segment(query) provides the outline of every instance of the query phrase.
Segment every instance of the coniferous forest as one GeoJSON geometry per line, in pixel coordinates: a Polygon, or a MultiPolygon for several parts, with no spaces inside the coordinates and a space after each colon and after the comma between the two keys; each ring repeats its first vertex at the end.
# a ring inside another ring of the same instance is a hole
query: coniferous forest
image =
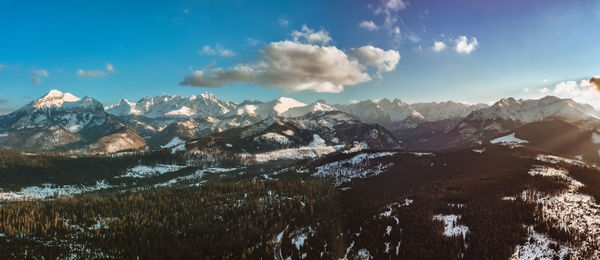
{"type": "MultiPolygon", "coordinates": [[[[551,246],[558,251],[561,244],[577,245],[582,240],[574,233],[544,220],[542,207],[521,197],[522,190],[533,190],[550,194],[558,193],[569,186],[562,180],[526,174],[531,165],[543,163],[525,156],[533,152],[523,149],[516,153],[503,147],[490,148],[482,155],[469,150],[459,150],[424,156],[407,153],[381,158],[379,162],[394,165],[383,174],[337,186],[333,179],[313,176],[310,172],[324,163],[351,158],[356,155],[336,155],[313,162],[289,163],[260,168],[245,167],[243,171],[221,173],[214,169],[192,182],[157,185],[170,178],[180,180],[203,170],[202,166],[183,168],[141,181],[118,177],[139,164],[155,165],[184,163],[189,158],[179,155],[166,156],[160,153],[141,153],[113,157],[91,156],[76,157],[53,154],[26,155],[18,151],[1,151],[1,160],[3,192],[18,191],[19,187],[34,186],[44,182],[65,185],[109,180],[111,188],[68,195],[53,194],[41,199],[31,198],[4,201],[0,207],[0,257],[4,259],[21,258],[42,259],[64,258],[107,259],[282,259],[330,259],[362,257],[380,259],[506,259],[512,256],[518,246],[528,242],[530,229],[549,235],[555,242],[551,246]],[[463,232],[448,234],[447,227],[469,227],[463,232]],[[440,220],[440,216],[461,216],[448,223],[440,220]]],[[[568,169],[573,178],[588,184],[582,192],[595,197],[599,195],[597,185],[600,181],[597,171],[588,167],[560,163],[552,166],[568,169]]],[[[588,252],[592,255],[596,248],[588,246],[588,252]]]]}

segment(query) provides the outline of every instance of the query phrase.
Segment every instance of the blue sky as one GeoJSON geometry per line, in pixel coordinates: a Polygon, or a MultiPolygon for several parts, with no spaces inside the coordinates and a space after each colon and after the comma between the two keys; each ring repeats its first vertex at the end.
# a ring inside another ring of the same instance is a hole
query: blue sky
{"type": "Polygon", "coordinates": [[[321,98],[337,103],[374,98],[399,98],[409,102],[454,100],[472,102],[489,102],[505,96],[532,97],[548,93],[579,95],[584,92],[553,92],[559,82],[585,79],[600,73],[600,1],[520,0],[448,0],[301,1],[17,1],[0,0],[0,113],[16,108],[54,88],[81,96],[89,95],[108,105],[122,98],[135,99],[162,94],[191,95],[208,91],[225,100],[242,101],[246,99],[268,100],[287,95],[308,103],[321,98]],[[304,64],[329,60],[317,57],[301,58],[304,63],[281,69],[281,64],[272,61],[273,57],[287,56],[293,48],[333,51],[343,61],[353,63],[343,68],[324,64],[304,64]],[[330,41],[312,41],[303,35],[294,40],[293,32],[303,33],[302,26],[314,33],[324,33],[330,41]],[[331,70],[318,75],[305,75],[304,65],[314,68],[331,70]],[[363,56],[360,51],[363,46],[373,46],[379,56],[363,56]],[[251,75],[236,75],[241,65],[251,69],[251,75]],[[365,73],[365,77],[348,79],[356,70],[365,73]],[[467,46],[458,51],[456,46],[461,40],[465,36],[467,46]],[[444,44],[446,49],[435,51],[433,47],[436,41],[444,44]],[[187,77],[195,77],[188,86],[180,85],[187,77]],[[285,53],[276,43],[289,42],[285,53]],[[336,76],[342,70],[349,72],[342,78],[336,76]],[[394,53],[402,57],[395,64],[394,53]],[[359,26],[364,22],[372,22],[371,26],[359,26]],[[332,84],[336,88],[324,88],[332,84]]]}

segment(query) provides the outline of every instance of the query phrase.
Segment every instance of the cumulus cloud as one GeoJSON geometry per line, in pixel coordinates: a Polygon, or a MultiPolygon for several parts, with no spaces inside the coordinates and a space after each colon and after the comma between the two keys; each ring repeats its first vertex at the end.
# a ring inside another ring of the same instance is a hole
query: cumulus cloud
{"type": "Polygon", "coordinates": [[[263,59],[257,63],[238,65],[228,69],[218,68],[212,68],[194,71],[192,75],[187,76],[180,84],[193,86],[216,87],[235,82],[244,82],[267,86],[279,87],[287,91],[294,91],[309,90],[317,92],[340,93],[347,86],[359,84],[371,80],[370,76],[365,72],[362,64],[357,60],[350,57],[344,52],[334,46],[323,46],[290,41],[271,42],[262,52],[263,59]]]}
{"type": "Polygon", "coordinates": [[[38,69],[40,70],[33,70],[31,73],[31,82],[34,84],[39,84],[42,82],[42,78],[50,77],[49,76],[49,74],[47,70],[43,69],[38,69]]]}
{"type": "Polygon", "coordinates": [[[369,31],[374,31],[379,29],[379,28],[372,20],[366,21],[366,20],[359,23],[359,27],[369,31]]]}
{"type": "Polygon", "coordinates": [[[585,79],[577,81],[574,80],[561,82],[557,84],[552,87],[545,87],[538,90],[541,96],[550,95],[556,96],[562,98],[570,98],[578,102],[590,104],[596,108],[596,109],[600,109],[600,92],[597,86],[599,77],[593,77],[590,79],[585,79]]]}
{"type": "Polygon", "coordinates": [[[442,41],[435,41],[433,47],[432,45],[432,50],[436,52],[440,52],[446,49],[447,47],[447,45],[442,41]]]}
{"type": "Polygon", "coordinates": [[[305,40],[303,41],[313,44],[311,43],[315,43],[326,44],[333,40],[332,39],[329,35],[327,31],[322,30],[316,31],[312,29],[305,25],[303,25],[300,31],[293,31],[292,34],[294,41],[298,41],[305,40]]]}
{"type": "Polygon", "coordinates": [[[456,52],[463,54],[469,54],[476,49],[479,45],[477,38],[473,37],[469,40],[466,36],[460,36],[455,40],[456,46],[455,45],[456,52]]]}
{"type": "Polygon", "coordinates": [[[86,78],[95,78],[104,77],[107,75],[106,72],[98,70],[88,70],[78,69],[76,73],[79,77],[86,78]]]}
{"type": "Polygon", "coordinates": [[[106,64],[106,70],[109,72],[114,72],[115,70],[114,66],[111,64],[106,64]]]}
{"type": "Polygon", "coordinates": [[[377,72],[380,77],[382,72],[388,72],[394,70],[399,61],[401,57],[399,53],[394,50],[390,50],[386,51],[382,49],[369,45],[358,48],[354,52],[355,54],[364,64],[375,67],[377,68],[377,72]]]}
{"type": "Polygon", "coordinates": [[[235,55],[233,51],[224,48],[217,44],[215,48],[214,48],[208,45],[205,45],[198,53],[201,55],[210,55],[208,56],[218,55],[224,57],[230,57],[235,55]]]}

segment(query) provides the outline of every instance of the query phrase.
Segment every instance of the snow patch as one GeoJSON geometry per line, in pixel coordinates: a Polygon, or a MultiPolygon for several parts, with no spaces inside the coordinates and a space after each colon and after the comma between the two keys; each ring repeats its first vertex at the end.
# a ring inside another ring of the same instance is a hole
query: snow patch
{"type": "Polygon", "coordinates": [[[323,177],[333,177],[336,186],[346,183],[358,178],[362,179],[378,175],[382,173],[387,169],[393,165],[393,163],[384,164],[379,162],[377,163],[371,163],[370,160],[383,157],[392,156],[396,154],[395,152],[381,152],[372,154],[364,153],[359,154],[349,159],[333,162],[316,167],[316,171],[312,176],[323,177]]]}
{"type": "Polygon", "coordinates": [[[516,247],[514,252],[509,259],[512,260],[523,260],[542,259],[546,260],[557,259],[567,259],[567,257],[573,250],[566,246],[543,234],[536,232],[531,225],[528,229],[528,236],[525,240],[525,243],[516,247]]]}
{"type": "Polygon", "coordinates": [[[504,136],[491,140],[490,139],[490,143],[495,144],[519,144],[530,143],[526,140],[520,139],[515,136],[515,133],[511,133],[511,134],[504,136]]]}
{"type": "Polygon", "coordinates": [[[444,235],[448,237],[452,237],[460,235],[462,235],[463,239],[466,238],[466,235],[469,230],[469,228],[468,227],[464,225],[458,224],[458,220],[462,217],[459,215],[453,215],[455,214],[445,215],[439,214],[433,216],[434,221],[435,220],[442,221],[444,224],[444,235]]]}
{"type": "Polygon", "coordinates": [[[57,196],[68,196],[101,190],[111,188],[112,186],[108,184],[103,180],[96,182],[95,186],[75,185],[70,185],[58,186],[51,184],[44,184],[41,186],[33,186],[24,188],[17,192],[0,192],[0,200],[19,200],[40,199],[44,199],[48,197],[57,196]]]}
{"type": "Polygon", "coordinates": [[[135,167],[128,170],[126,174],[117,177],[120,178],[144,178],[163,174],[169,172],[173,172],[181,169],[186,166],[175,165],[157,164],[153,166],[139,165],[135,167]]]}

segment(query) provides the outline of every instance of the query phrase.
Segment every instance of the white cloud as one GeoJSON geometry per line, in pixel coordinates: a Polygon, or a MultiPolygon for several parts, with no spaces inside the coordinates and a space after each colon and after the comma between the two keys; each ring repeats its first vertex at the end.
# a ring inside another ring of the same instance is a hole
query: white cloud
{"type": "Polygon", "coordinates": [[[334,46],[325,46],[303,43],[295,41],[280,41],[271,43],[262,50],[262,60],[253,64],[241,64],[228,69],[218,68],[211,68],[203,70],[198,70],[184,79],[179,85],[185,85],[211,87],[216,87],[236,82],[243,82],[257,84],[263,86],[279,87],[287,91],[297,91],[308,90],[317,92],[336,93],[343,91],[345,86],[355,85],[369,81],[371,77],[365,72],[365,68],[358,60],[348,56],[345,52],[334,46]]]}
{"type": "Polygon", "coordinates": [[[311,43],[316,43],[325,44],[329,43],[332,39],[327,32],[322,29],[318,31],[314,31],[314,30],[305,25],[303,25],[301,29],[301,31],[294,31],[292,32],[292,36],[294,39],[294,41],[299,41],[302,39],[307,42],[313,44],[311,43]]]}
{"type": "Polygon", "coordinates": [[[469,54],[476,49],[479,45],[477,38],[473,37],[469,40],[466,36],[460,36],[454,41],[456,42],[456,46],[455,48],[458,53],[465,54],[469,54]]]}
{"type": "Polygon", "coordinates": [[[355,55],[365,64],[371,66],[376,67],[378,74],[380,77],[382,72],[388,72],[394,70],[399,61],[401,57],[399,53],[394,50],[390,50],[386,51],[382,49],[369,45],[358,48],[354,51],[355,55]]]}
{"type": "Polygon", "coordinates": [[[205,45],[198,53],[201,55],[210,55],[208,56],[218,55],[224,57],[231,57],[235,55],[236,54],[232,51],[224,48],[219,45],[218,45],[214,48],[208,45],[205,45]]]}
{"type": "Polygon", "coordinates": [[[106,64],[106,70],[109,72],[114,72],[115,70],[114,66],[111,64],[106,64]]]}
{"type": "Polygon", "coordinates": [[[577,81],[573,80],[561,82],[557,84],[552,87],[542,87],[539,91],[540,96],[551,95],[556,96],[562,98],[570,98],[576,101],[581,103],[585,103],[589,104],[593,106],[597,109],[600,109],[600,92],[595,84],[595,80],[599,80],[593,76],[590,80],[586,79],[581,80],[577,81]]]}
{"type": "Polygon", "coordinates": [[[374,31],[379,29],[379,28],[372,20],[366,21],[366,20],[359,23],[359,27],[369,31],[374,31]]]}
{"type": "Polygon", "coordinates": [[[34,84],[38,84],[42,82],[42,78],[49,77],[49,74],[47,70],[43,69],[38,69],[40,70],[33,70],[31,73],[31,82],[34,84]]]}
{"type": "Polygon", "coordinates": [[[106,72],[98,70],[86,70],[80,69],[76,72],[79,77],[86,78],[95,78],[104,77],[107,75],[106,72]]]}
{"type": "Polygon", "coordinates": [[[398,11],[407,7],[407,3],[402,0],[385,0],[381,1],[383,2],[386,9],[393,11],[398,11]]]}
{"type": "Polygon", "coordinates": [[[432,45],[432,50],[436,52],[440,52],[446,49],[447,47],[447,45],[442,41],[435,41],[433,47],[432,45]]]}

